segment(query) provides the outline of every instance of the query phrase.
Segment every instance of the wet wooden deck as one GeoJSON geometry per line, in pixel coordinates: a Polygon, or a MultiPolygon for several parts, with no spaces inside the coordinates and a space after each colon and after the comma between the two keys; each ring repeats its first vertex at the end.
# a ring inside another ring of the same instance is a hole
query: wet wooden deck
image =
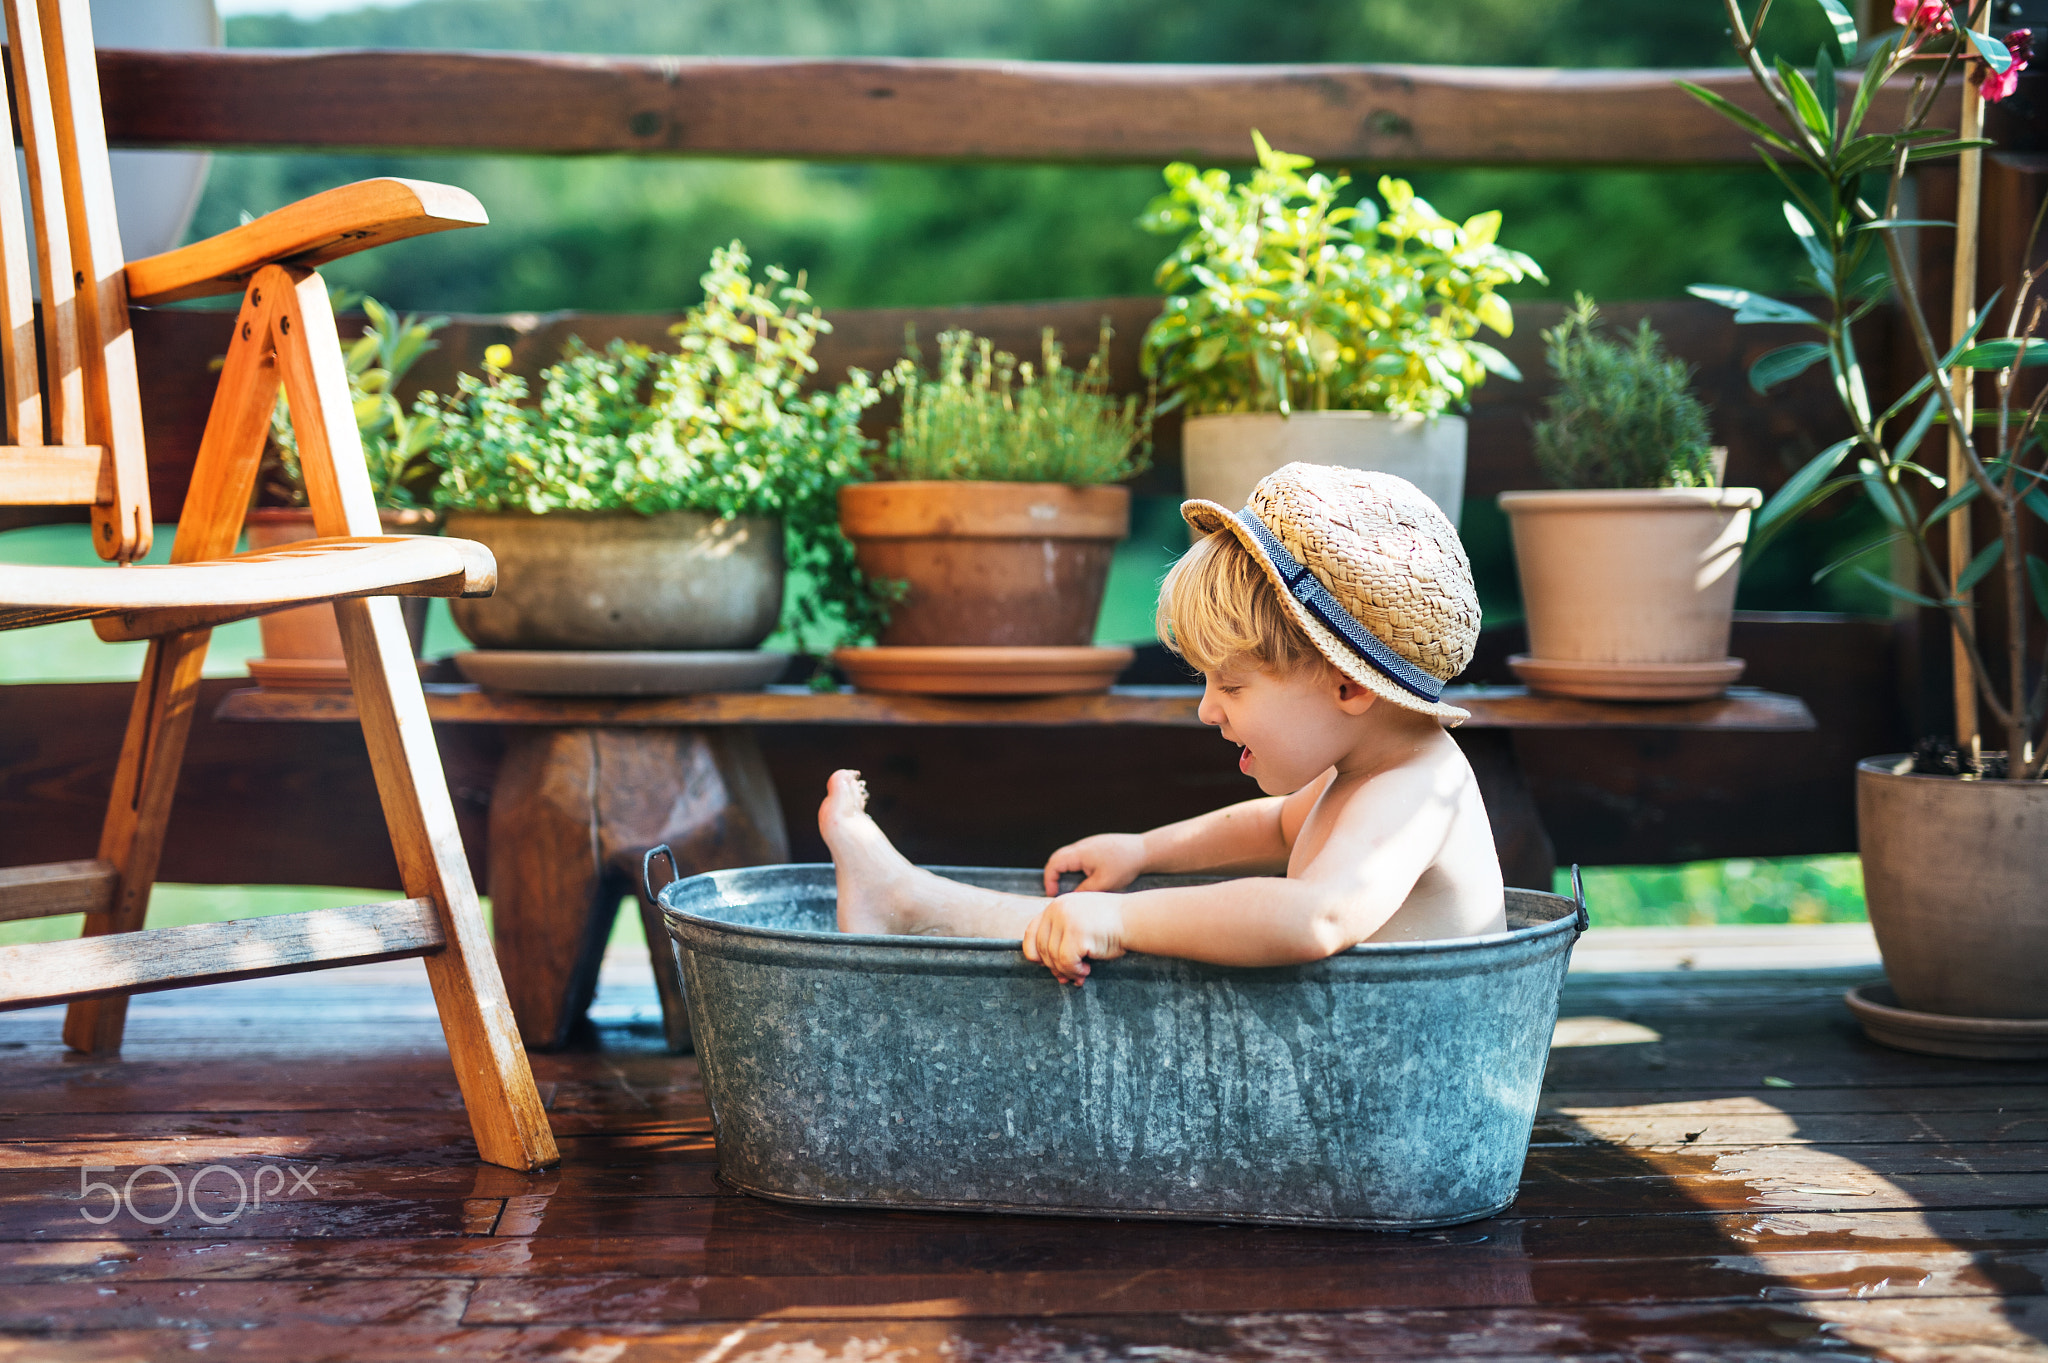
{"type": "Polygon", "coordinates": [[[839,1213],[777,1206],[720,1190],[695,1062],[662,1054],[652,988],[630,977],[601,996],[590,1049],[535,1060],[566,1157],[560,1170],[531,1178],[476,1165],[418,965],[411,962],[138,999],[121,1061],[67,1059],[50,1009],[0,1017],[0,1360],[315,1359],[695,1359],[711,1363],[880,1363],[884,1360],[1443,1358],[1890,1358],[1920,1361],[2048,1358],[2048,1066],[1917,1059],[1864,1043],[1838,999],[1868,969],[1575,975],[1520,1201],[1502,1218],[1442,1232],[1402,1235],[941,1215],[839,1213]],[[266,1190],[237,1216],[234,1177],[208,1173],[199,1206],[170,1211],[170,1185],[218,1163],[266,1190]],[[123,1183],[152,1163],[112,1222],[105,1193],[80,1202],[81,1176],[123,1183]]]}

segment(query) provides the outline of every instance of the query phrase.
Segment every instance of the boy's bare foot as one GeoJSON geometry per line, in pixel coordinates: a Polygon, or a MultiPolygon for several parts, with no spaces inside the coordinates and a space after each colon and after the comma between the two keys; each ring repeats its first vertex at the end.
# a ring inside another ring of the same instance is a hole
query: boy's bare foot
{"type": "Polygon", "coordinates": [[[865,810],[867,791],[857,771],[843,769],[832,773],[819,814],[819,829],[834,859],[837,888],[837,925],[841,932],[891,934],[915,931],[915,926],[904,922],[904,911],[914,900],[911,883],[917,877],[916,869],[896,850],[865,810]]]}

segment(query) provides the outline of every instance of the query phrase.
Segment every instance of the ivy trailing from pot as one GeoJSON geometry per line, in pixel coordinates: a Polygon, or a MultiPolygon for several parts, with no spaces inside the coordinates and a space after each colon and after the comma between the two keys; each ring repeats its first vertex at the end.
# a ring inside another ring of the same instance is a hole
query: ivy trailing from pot
{"type": "Polygon", "coordinates": [[[1258,165],[1247,179],[1178,162],[1164,170],[1168,190],[1147,208],[1140,226],[1181,239],[1155,273],[1167,303],[1143,339],[1142,368],[1168,395],[1159,410],[1185,408],[1188,494],[1239,506],[1260,477],[1291,460],[1383,469],[1413,480],[1456,521],[1462,500],[1465,432],[1460,410],[1490,374],[1518,381],[1517,368],[1479,334],[1511,335],[1514,315],[1501,287],[1546,276],[1532,258],[1499,244],[1500,212],[1485,212],[1458,223],[1442,215],[1403,180],[1383,176],[1377,184],[1385,211],[1368,195],[1346,204],[1349,176],[1314,172],[1311,158],[1275,150],[1254,131],[1258,165]]]}
{"type": "Polygon", "coordinates": [[[1543,333],[1549,366],[1558,385],[1532,432],[1537,466],[1558,490],[1503,492],[1499,502],[1510,517],[1531,648],[1509,662],[1535,692],[1605,699],[1694,699],[1716,697],[1741,674],[1743,660],[1727,657],[1741,550],[1752,510],[1763,500],[1757,489],[1718,487],[1725,451],[1713,448],[1707,410],[1691,390],[1692,369],[1671,355],[1645,319],[1632,334],[1608,335],[1592,298],[1580,293],[1561,323],[1543,333]]]}
{"type": "Polygon", "coordinates": [[[1129,533],[1129,490],[1117,485],[1148,467],[1151,411],[1134,396],[1118,398],[1110,391],[1109,330],[1105,322],[1097,351],[1080,370],[1068,364],[1050,329],[1043,334],[1039,362],[1023,361],[962,330],[939,335],[937,368],[926,371],[915,351],[882,376],[881,390],[902,400],[901,419],[889,436],[881,480],[840,489],[841,522],[867,579],[901,582],[906,590],[873,649],[841,649],[835,659],[866,689],[1022,694],[1101,689],[1131,660],[1130,650],[1094,648],[1092,642],[1115,545],[1129,533]]]}
{"type": "Polygon", "coordinates": [[[780,623],[809,651],[871,634],[886,614],[886,595],[863,579],[837,526],[837,489],[870,473],[859,417],[880,395],[867,373],[853,369],[838,385],[806,392],[817,338],[831,327],[797,278],[770,266],[757,281],[742,245],[715,250],[703,282],[705,300],[672,329],[673,353],[614,339],[601,352],[572,339],[559,362],[542,371],[537,393],[511,369],[512,353],[501,345],[488,350],[483,376],[462,375],[452,395],[422,394],[415,410],[438,424],[436,505],[450,514],[451,530],[492,543],[495,524],[529,536],[520,520],[585,521],[574,546],[547,552],[547,577],[563,578],[562,554],[590,567],[630,537],[639,548],[615,565],[613,592],[626,593],[628,578],[653,566],[641,554],[689,529],[702,543],[667,573],[662,590],[638,605],[593,613],[575,604],[590,592],[522,610],[516,597],[549,584],[502,562],[500,596],[458,606],[458,624],[499,647],[668,648],[750,648],[780,623]],[[784,594],[784,562],[801,579],[784,594]],[[543,610],[552,622],[534,634],[543,610]]]}

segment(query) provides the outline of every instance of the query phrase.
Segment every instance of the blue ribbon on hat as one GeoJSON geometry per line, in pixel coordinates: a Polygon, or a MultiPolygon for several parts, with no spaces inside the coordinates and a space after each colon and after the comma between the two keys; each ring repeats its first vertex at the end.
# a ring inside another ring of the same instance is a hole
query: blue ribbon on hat
{"type": "Polygon", "coordinates": [[[1289,593],[1352,649],[1358,656],[1407,691],[1433,703],[1440,701],[1446,683],[1400,656],[1350,614],[1305,564],[1296,559],[1257,515],[1248,506],[1234,514],[1237,521],[1255,538],[1285,583],[1289,593]]]}

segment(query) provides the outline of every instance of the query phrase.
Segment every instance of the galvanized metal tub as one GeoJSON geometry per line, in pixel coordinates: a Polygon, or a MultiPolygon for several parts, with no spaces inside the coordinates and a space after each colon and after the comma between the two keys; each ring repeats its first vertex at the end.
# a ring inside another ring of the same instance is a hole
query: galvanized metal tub
{"type": "MultiPolygon", "coordinates": [[[[1438,1227],[1492,1215],[1512,1202],[1523,1165],[1571,946],[1583,924],[1583,909],[1565,896],[1508,890],[1508,933],[1445,942],[1360,946],[1313,965],[1273,969],[1228,968],[1140,955],[1096,964],[1084,988],[1059,985],[1012,941],[842,934],[834,930],[835,892],[831,865],[782,865],[713,872],[670,883],[656,895],[673,945],[712,1113],[721,1177],[746,1192],[795,1203],[1384,1228],[1438,1227]]],[[[1039,893],[1037,871],[934,867],[940,875],[1003,891],[1039,893]]],[[[1133,888],[1191,880],[1148,877],[1133,888]]]]}

